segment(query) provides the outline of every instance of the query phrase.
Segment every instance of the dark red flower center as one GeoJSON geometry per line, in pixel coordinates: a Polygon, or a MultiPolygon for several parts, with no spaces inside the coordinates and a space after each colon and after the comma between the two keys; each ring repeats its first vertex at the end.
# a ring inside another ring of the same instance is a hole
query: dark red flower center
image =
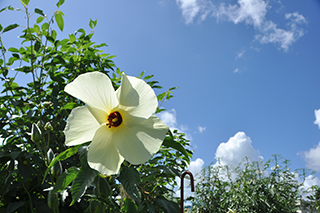
{"type": "Polygon", "coordinates": [[[114,127],[118,127],[122,122],[122,118],[121,114],[117,111],[110,113],[108,117],[108,123],[106,124],[109,128],[114,127]]]}

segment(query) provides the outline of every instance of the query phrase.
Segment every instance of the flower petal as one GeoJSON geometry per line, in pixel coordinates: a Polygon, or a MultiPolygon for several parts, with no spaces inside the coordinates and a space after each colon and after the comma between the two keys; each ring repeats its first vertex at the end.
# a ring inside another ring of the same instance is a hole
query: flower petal
{"type": "Polygon", "coordinates": [[[112,85],[111,81],[108,76],[100,72],[90,72],[83,74],[79,75],[75,80],[66,86],[64,90],[71,95],[81,100],[89,106],[103,110],[108,112],[112,109],[118,105],[118,103],[113,86],[112,85]]]}
{"type": "Polygon", "coordinates": [[[110,175],[118,173],[121,165],[124,159],[119,153],[115,145],[112,140],[113,140],[113,135],[109,128],[105,125],[101,125],[95,134],[90,145],[88,152],[88,163],[90,167],[98,171],[104,175],[110,175]]]}
{"type": "Polygon", "coordinates": [[[158,105],[157,98],[152,88],[144,81],[135,77],[123,75],[122,78],[121,85],[116,92],[119,102],[119,107],[127,111],[132,115],[136,117],[142,117],[146,119],[150,117],[155,111],[158,105]]]}
{"type": "MultiPolygon", "coordinates": [[[[143,120],[145,121],[139,123],[140,118],[136,118],[132,117],[131,120],[138,119],[135,125],[130,125],[122,124],[119,129],[113,128],[115,132],[113,133],[117,137],[113,137],[113,141],[122,156],[132,164],[140,164],[145,162],[148,160],[159,150],[162,143],[169,128],[169,127],[162,122],[157,116],[152,116],[148,119],[143,120]]],[[[131,124],[136,122],[130,121],[131,124]]]]}
{"type": "Polygon", "coordinates": [[[96,119],[99,123],[100,125],[106,123],[108,118],[108,114],[107,111],[92,107],[88,106],[88,108],[91,113],[96,119]]]}
{"type": "Polygon", "coordinates": [[[67,119],[67,123],[64,131],[65,137],[66,135],[65,144],[68,146],[76,145],[91,141],[96,131],[99,127],[100,126],[96,119],[95,118],[90,112],[87,106],[81,106],[73,109],[67,119]]]}

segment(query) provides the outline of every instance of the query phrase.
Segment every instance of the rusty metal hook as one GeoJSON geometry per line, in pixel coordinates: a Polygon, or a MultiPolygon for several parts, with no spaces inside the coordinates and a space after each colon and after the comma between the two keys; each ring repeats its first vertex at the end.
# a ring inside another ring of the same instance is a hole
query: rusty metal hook
{"type": "Polygon", "coordinates": [[[181,211],[179,212],[183,213],[184,211],[184,195],[183,197],[184,193],[184,178],[187,173],[190,177],[191,188],[191,192],[194,192],[194,179],[192,173],[189,171],[187,171],[183,173],[181,177],[181,182],[180,187],[181,187],[180,191],[181,191],[180,197],[181,201],[180,205],[181,211]]]}

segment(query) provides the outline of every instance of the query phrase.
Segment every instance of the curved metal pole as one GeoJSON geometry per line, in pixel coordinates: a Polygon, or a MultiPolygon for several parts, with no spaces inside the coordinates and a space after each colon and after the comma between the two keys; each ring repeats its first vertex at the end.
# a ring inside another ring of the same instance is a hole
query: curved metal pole
{"type": "Polygon", "coordinates": [[[180,191],[181,191],[180,197],[181,201],[180,205],[181,211],[179,212],[183,213],[184,211],[184,178],[187,173],[190,177],[191,188],[191,192],[194,192],[194,179],[192,173],[189,171],[187,171],[183,173],[181,177],[181,182],[180,187],[181,187],[180,191]]]}

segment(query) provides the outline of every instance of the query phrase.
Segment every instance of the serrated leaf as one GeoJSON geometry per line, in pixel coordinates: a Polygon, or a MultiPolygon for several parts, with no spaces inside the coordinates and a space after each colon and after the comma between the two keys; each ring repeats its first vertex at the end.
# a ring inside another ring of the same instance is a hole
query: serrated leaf
{"type": "Polygon", "coordinates": [[[59,10],[55,15],[55,19],[58,26],[61,31],[63,31],[64,27],[64,22],[62,14],[59,10]]]}
{"type": "Polygon", "coordinates": [[[71,206],[83,196],[86,190],[91,184],[94,180],[98,173],[97,171],[92,169],[88,166],[86,165],[81,168],[73,182],[71,189],[72,191],[72,197],[73,199],[70,205],[71,206]]]}
{"type": "Polygon", "coordinates": [[[2,33],[7,32],[18,27],[20,25],[16,24],[12,24],[10,25],[5,28],[4,29],[2,33]]]}
{"type": "Polygon", "coordinates": [[[73,166],[59,176],[53,189],[53,193],[58,193],[65,189],[76,177],[79,171],[79,169],[73,166]]]}
{"type": "Polygon", "coordinates": [[[189,158],[189,156],[187,152],[183,146],[179,143],[174,140],[173,137],[172,133],[173,132],[169,131],[169,136],[166,136],[162,145],[167,146],[165,147],[170,147],[175,149],[183,154],[188,158],[189,158]]]}
{"type": "Polygon", "coordinates": [[[45,15],[41,9],[35,8],[35,13],[42,15],[40,16],[45,16],[45,15]]]}
{"type": "Polygon", "coordinates": [[[136,169],[135,169],[132,167],[123,166],[121,170],[118,179],[123,186],[125,190],[128,194],[130,196],[138,203],[140,203],[141,197],[140,188],[139,190],[140,180],[140,176],[136,169]]]}
{"type": "Polygon", "coordinates": [[[64,160],[70,157],[78,152],[78,147],[76,146],[74,147],[72,147],[68,149],[61,153],[52,160],[50,164],[46,170],[44,176],[43,181],[43,183],[47,175],[51,168],[56,162],[64,160]]]}

